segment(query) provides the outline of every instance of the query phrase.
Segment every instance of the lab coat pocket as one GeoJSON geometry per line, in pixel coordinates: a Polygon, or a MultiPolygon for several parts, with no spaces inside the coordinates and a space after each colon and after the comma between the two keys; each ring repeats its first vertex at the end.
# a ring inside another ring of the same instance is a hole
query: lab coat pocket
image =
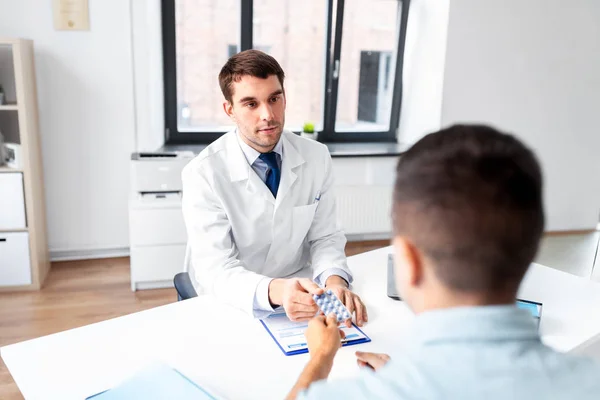
{"type": "Polygon", "coordinates": [[[317,207],[318,203],[313,204],[309,205],[294,207],[293,210],[293,222],[291,238],[292,243],[299,246],[304,240],[312,224],[317,207]]]}

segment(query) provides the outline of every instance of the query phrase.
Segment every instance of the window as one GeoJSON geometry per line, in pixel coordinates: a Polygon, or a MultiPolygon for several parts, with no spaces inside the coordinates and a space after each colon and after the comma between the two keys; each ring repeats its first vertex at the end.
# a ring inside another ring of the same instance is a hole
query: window
{"type": "MultiPolygon", "coordinates": [[[[240,51],[239,46],[230,44],[228,47],[228,57],[230,57],[236,54],[240,51]]],[[[257,49],[266,53],[270,53],[270,46],[254,46],[255,49],[257,49]]]]}
{"type": "Polygon", "coordinates": [[[306,121],[314,122],[319,134],[319,140],[329,142],[359,142],[394,141],[399,121],[402,87],[402,65],[409,0],[162,0],[166,143],[208,143],[234,127],[220,106],[223,100],[217,79],[219,71],[228,58],[239,51],[251,48],[259,49],[275,57],[286,73],[286,128],[298,132],[306,121]]]}
{"type": "Polygon", "coordinates": [[[265,51],[279,61],[286,75],[285,85],[286,95],[286,128],[300,132],[305,121],[313,121],[317,130],[322,130],[325,71],[327,12],[327,0],[253,0],[253,48],[265,51]]]}

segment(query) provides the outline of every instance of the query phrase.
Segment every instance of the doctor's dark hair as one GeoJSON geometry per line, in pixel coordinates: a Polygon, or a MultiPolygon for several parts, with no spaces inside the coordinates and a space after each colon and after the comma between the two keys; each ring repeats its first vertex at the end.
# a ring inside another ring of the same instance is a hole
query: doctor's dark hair
{"type": "Polygon", "coordinates": [[[219,74],[219,82],[221,90],[226,100],[232,103],[232,98],[233,94],[232,83],[241,80],[242,77],[246,75],[264,79],[271,75],[276,75],[283,89],[285,75],[283,70],[277,61],[271,56],[259,50],[251,49],[243,51],[232,56],[222,68],[219,74]]]}
{"type": "Polygon", "coordinates": [[[528,267],[536,255],[544,225],[544,216],[542,194],[542,173],[535,156],[526,146],[514,137],[483,125],[456,125],[424,137],[399,158],[394,193],[393,218],[394,234],[406,237],[429,260],[438,279],[452,290],[467,292],[506,293],[516,291],[528,267]]]}

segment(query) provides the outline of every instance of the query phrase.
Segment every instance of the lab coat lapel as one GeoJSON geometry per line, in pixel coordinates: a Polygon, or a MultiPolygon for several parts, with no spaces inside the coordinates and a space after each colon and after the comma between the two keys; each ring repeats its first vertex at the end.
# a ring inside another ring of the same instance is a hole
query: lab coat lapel
{"type": "Polygon", "coordinates": [[[288,139],[285,132],[280,136],[283,143],[283,152],[281,172],[281,177],[275,204],[276,208],[281,204],[285,197],[289,192],[292,186],[297,179],[297,175],[293,170],[306,162],[302,156],[288,139]]]}

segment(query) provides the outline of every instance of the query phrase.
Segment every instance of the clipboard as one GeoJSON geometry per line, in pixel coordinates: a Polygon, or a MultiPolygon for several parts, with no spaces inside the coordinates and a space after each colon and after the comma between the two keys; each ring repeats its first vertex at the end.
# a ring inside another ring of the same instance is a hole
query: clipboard
{"type": "MultiPolygon", "coordinates": [[[[289,319],[284,311],[280,311],[270,315],[270,316],[261,320],[260,321],[271,337],[285,355],[288,356],[306,353],[308,352],[308,347],[305,338],[304,333],[308,325],[308,321],[300,322],[294,322],[289,319]]],[[[346,334],[346,338],[342,342],[342,346],[349,346],[372,341],[364,332],[353,323],[350,329],[344,325],[339,326],[346,334]]]]}

